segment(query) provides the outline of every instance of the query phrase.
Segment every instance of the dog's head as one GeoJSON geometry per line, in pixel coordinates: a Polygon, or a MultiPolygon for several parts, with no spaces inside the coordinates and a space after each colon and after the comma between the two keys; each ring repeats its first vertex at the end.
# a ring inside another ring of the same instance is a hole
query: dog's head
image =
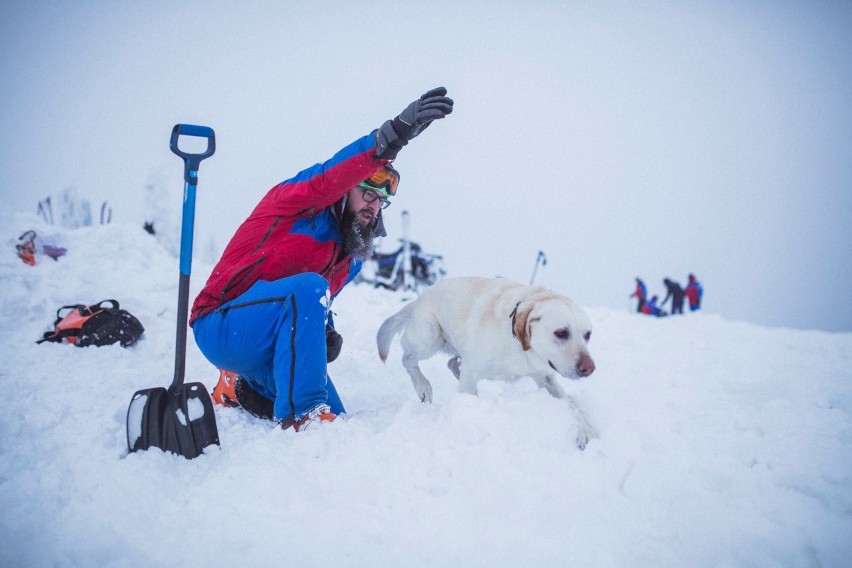
{"type": "Polygon", "coordinates": [[[531,296],[519,304],[513,314],[513,332],[521,344],[524,351],[531,351],[541,358],[551,368],[564,377],[573,379],[589,376],[595,369],[595,364],[589,353],[588,344],[591,337],[591,323],[585,311],[568,298],[551,292],[541,292],[531,296]]]}

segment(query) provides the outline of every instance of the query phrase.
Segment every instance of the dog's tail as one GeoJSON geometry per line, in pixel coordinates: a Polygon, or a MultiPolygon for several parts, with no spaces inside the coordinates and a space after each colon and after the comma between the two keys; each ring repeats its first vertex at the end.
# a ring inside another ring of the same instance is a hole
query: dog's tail
{"type": "Polygon", "coordinates": [[[377,333],[377,343],[380,359],[385,362],[389,352],[390,344],[394,337],[400,333],[405,327],[409,320],[411,311],[413,310],[414,302],[407,305],[395,314],[384,321],[377,333]]]}

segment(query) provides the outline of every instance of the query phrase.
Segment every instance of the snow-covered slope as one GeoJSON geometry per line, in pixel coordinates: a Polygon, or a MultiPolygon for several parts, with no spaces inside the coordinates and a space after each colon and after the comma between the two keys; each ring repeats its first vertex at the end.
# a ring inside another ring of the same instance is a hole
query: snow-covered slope
{"type": "MultiPolygon", "coordinates": [[[[196,566],[307,565],[364,566],[844,566],[852,552],[852,335],[762,328],[701,313],[659,320],[605,309],[588,309],[596,331],[591,345],[598,369],[587,381],[569,384],[601,435],[582,453],[572,443],[577,428],[565,402],[553,399],[529,380],[514,383],[480,382],[478,396],[461,395],[440,357],[422,366],[434,385],[435,403],[418,403],[394,343],[387,366],[376,355],[375,333],[382,320],[401,306],[404,296],[350,285],[333,305],[345,348],[330,370],[348,411],[347,419],[300,433],[280,430],[236,410],[216,408],[221,445],[193,461],[155,451],[127,455],[124,424],[131,395],[136,389],[169,385],[173,372],[178,262],[138,226],[115,225],[68,230],[38,225],[33,217],[3,217],[7,235],[33,227],[69,247],[67,256],[30,267],[16,259],[11,239],[0,254],[0,351],[3,404],[0,413],[0,566],[196,566]],[[143,340],[133,347],[84,348],[34,342],[50,325],[59,306],[116,298],[147,327],[143,340]]],[[[186,380],[201,380],[212,390],[217,373],[189,340],[186,380]]],[[[196,262],[193,268],[193,298],[212,267],[196,262]]]]}

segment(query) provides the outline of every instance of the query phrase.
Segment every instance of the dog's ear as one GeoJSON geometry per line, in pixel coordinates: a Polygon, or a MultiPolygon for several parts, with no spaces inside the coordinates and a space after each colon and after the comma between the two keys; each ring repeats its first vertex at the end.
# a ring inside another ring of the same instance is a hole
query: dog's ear
{"type": "Polygon", "coordinates": [[[526,302],[518,304],[513,314],[513,334],[520,342],[524,351],[531,349],[530,339],[531,335],[530,328],[531,323],[541,318],[531,318],[530,316],[535,306],[535,302],[526,302]]]}

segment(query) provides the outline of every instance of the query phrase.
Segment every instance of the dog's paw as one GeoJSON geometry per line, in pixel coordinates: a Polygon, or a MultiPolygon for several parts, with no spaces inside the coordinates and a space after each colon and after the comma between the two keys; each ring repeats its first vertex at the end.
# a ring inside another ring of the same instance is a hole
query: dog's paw
{"type": "Polygon", "coordinates": [[[424,403],[432,403],[432,387],[430,382],[416,369],[417,372],[410,372],[413,387],[420,401],[424,403]]]}
{"type": "Polygon", "coordinates": [[[577,446],[581,451],[584,450],[590,440],[594,439],[599,437],[596,431],[590,426],[588,424],[584,425],[580,424],[576,438],[576,442],[577,446]]]}
{"type": "Polygon", "coordinates": [[[427,381],[425,384],[414,387],[421,402],[426,403],[432,403],[432,390],[431,385],[427,381]]]}

